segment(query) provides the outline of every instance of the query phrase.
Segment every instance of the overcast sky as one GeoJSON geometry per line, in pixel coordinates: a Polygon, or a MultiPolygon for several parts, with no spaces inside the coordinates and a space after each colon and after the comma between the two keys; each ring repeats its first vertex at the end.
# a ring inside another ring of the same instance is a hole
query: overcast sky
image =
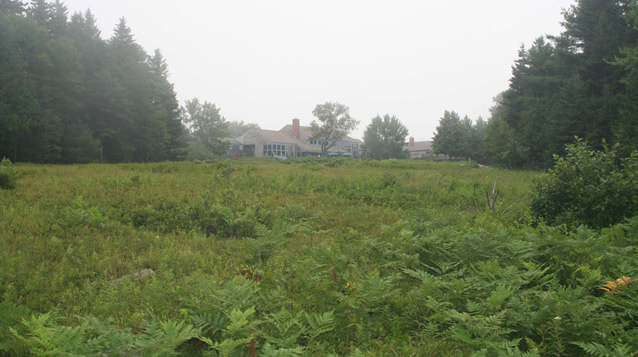
{"type": "Polygon", "coordinates": [[[164,53],[180,102],[194,97],[217,104],[226,119],[260,124],[261,128],[278,130],[297,116],[305,126],[310,123],[315,105],[329,101],[336,101],[349,106],[351,115],[361,122],[352,136],[361,138],[365,128],[376,114],[396,115],[417,140],[430,140],[444,110],[452,110],[475,119],[479,116],[488,119],[493,97],[507,88],[512,66],[521,44],[529,45],[538,36],[561,33],[561,10],[573,4],[573,0],[493,0],[421,1],[331,0],[313,1],[291,0],[255,0],[233,1],[197,0],[64,0],[71,13],[89,8],[96,15],[104,39],[109,38],[119,18],[125,16],[138,42],[149,54],[157,47],[164,53]]]}

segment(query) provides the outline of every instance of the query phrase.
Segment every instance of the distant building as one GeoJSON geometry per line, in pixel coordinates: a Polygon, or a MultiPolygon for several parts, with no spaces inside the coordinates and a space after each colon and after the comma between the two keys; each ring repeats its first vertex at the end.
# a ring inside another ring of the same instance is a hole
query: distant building
{"type": "MultiPolygon", "coordinates": [[[[259,129],[251,129],[241,136],[233,140],[239,143],[242,155],[252,157],[276,157],[281,158],[305,156],[316,156],[321,155],[321,140],[311,139],[312,135],[310,127],[300,126],[300,119],[293,119],[291,124],[286,125],[278,131],[259,129]]],[[[362,141],[346,136],[334,144],[328,151],[328,156],[344,156],[359,157],[362,141]]]]}
{"type": "Polygon", "coordinates": [[[241,142],[234,138],[229,138],[225,137],[227,138],[222,138],[221,141],[225,142],[229,144],[230,144],[229,153],[233,153],[232,154],[241,150],[241,142]]]}
{"type": "Polygon", "coordinates": [[[450,160],[448,155],[435,154],[433,148],[433,141],[421,141],[415,142],[414,137],[410,137],[409,142],[403,148],[409,152],[409,157],[413,159],[431,161],[439,161],[450,160]]]}

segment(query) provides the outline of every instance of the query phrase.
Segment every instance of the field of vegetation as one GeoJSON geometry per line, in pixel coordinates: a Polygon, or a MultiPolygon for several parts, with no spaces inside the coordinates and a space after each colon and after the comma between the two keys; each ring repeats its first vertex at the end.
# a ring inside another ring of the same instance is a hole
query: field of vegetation
{"type": "Polygon", "coordinates": [[[229,160],[210,163],[96,164],[64,166],[12,164],[17,177],[15,189],[0,191],[0,355],[187,355],[276,356],[317,355],[479,356],[628,355],[638,352],[638,286],[630,276],[638,276],[637,242],[638,218],[603,229],[550,227],[532,218],[530,208],[536,172],[499,170],[470,163],[434,163],[407,161],[334,160],[229,160]]]}

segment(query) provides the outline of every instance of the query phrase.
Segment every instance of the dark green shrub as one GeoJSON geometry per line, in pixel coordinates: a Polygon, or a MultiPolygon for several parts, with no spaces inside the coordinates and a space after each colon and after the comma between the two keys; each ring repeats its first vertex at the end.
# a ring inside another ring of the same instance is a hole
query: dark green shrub
{"type": "Polygon", "coordinates": [[[8,158],[4,158],[0,163],[0,189],[14,189],[16,185],[16,176],[14,172],[11,167],[11,162],[8,158]]]}
{"type": "Polygon", "coordinates": [[[595,228],[610,226],[636,214],[638,210],[638,153],[634,153],[630,157],[623,159],[617,159],[615,150],[593,151],[584,142],[578,140],[573,144],[566,146],[566,157],[555,156],[555,167],[549,170],[547,175],[540,179],[535,188],[535,195],[532,202],[532,212],[535,216],[543,218],[547,223],[554,225],[564,224],[573,227],[583,224],[595,228]]]}

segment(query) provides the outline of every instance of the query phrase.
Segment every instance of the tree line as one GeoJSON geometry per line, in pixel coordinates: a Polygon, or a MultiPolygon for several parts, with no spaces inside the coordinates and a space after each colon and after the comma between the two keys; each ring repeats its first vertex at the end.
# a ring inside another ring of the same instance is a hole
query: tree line
{"type": "Polygon", "coordinates": [[[150,55],[136,42],[131,29],[124,18],[120,19],[111,38],[103,39],[91,10],[75,13],[69,17],[67,8],[62,1],[32,0],[28,5],[19,0],[0,0],[0,156],[16,161],[43,163],[134,162],[194,159],[207,159],[226,152],[228,145],[221,139],[227,136],[235,137],[258,125],[226,121],[216,105],[193,98],[180,107],[172,84],[169,80],[168,66],[159,48],[150,55]]]}
{"type": "Polygon", "coordinates": [[[491,117],[485,125],[480,122],[473,123],[468,119],[461,120],[455,112],[446,112],[440,122],[434,137],[435,152],[476,159],[487,163],[517,168],[546,168],[553,164],[555,155],[564,155],[565,145],[573,142],[576,136],[588,142],[595,148],[601,148],[606,144],[618,144],[618,151],[626,155],[638,148],[638,2],[634,0],[579,0],[564,12],[563,32],[557,36],[538,37],[529,48],[522,46],[513,67],[509,88],[495,98],[496,105],[491,109],[491,117]]]}
{"type": "MultiPolygon", "coordinates": [[[[16,161],[43,163],[134,162],[207,159],[225,154],[230,147],[223,137],[236,137],[259,125],[227,121],[214,104],[194,98],[180,106],[172,84],[168,81],[168,66],[159,48],[150,56],[136,42],[131,29],[124,18],[120,19],[111,38],[103,39],[91,10],[69,16],[67,8],[62,1],[32,0],[28,5],[19,0],[0,0],[0,156],[16,161]]],[[[358,122],[349,116],[347,107],[338,103],[326,103],[317,107],[313,113],[321,123],[314,122],[313,134],[327,144],[321,150],[325,152],[338,140],[356,127],[358,122]]],[[[392,134],[379,123],[372,125],[366,135],[370,136],[374,130],[381,135],[376,143],[366,140],[374,158],[403,157],[402,146],[408,130],[393,117],[394,130],[400,130],[401,135],[392,134]]]]}
{"type": "MultiPolygon", "coordinates": [[[[103,39],[90,10],[70,16],[63,1],[32,0],[28,5],[19,0],[0,0],[0,156],[16,161],[51,163],[112,162],[139,162],[206,158],[223,153],[228,146],[219,139],[226,136],[234,137],[257,125],[227,122],[215,105],[193,98],[180,108],[173,86],[168,79],[168,66],[159,49],[149,56],[137,43],[124,18],[119,21],[111,38],[103,39]]],[[[513,67],[509,88],[497,96],[488,121],[463,119],[455,112],[445,112],[434,135],[435,152],[515,168],[543,168],[553,165],[553,154],[564,154],[565,146],[579,136],[596,148],[601,148],[605,143],[617,145],[619,154],[626,155],[638,148],[638,0],[578,0],[564,15],[564,31],[560,35],[539,37],[529,48],[522,46],[513,67]]],[[[365,147],[371,158],[405,158],[403,147],[408,130],[394,117],[386,115],[374,118],[364,134],[365,147]]]]}
{"type": "Polygon", "coordinates": [[[0,157],[7,157],[14,161],[57,163],[179,160],[185,157],[186,139],[173,86],[168,80],[168,69],[160,49],[149,55],[135,42],[133,35],[124,18],[119,21],[111,38],[107,40],[102,39],[93,14],[89,11],[73,14],[69,19],[67,7],[59,0],[52,3],[42,0],[32,0],[28,6],[17,0],[1,0],[0,5],[0,69],[0,151],[0,157]]]}

